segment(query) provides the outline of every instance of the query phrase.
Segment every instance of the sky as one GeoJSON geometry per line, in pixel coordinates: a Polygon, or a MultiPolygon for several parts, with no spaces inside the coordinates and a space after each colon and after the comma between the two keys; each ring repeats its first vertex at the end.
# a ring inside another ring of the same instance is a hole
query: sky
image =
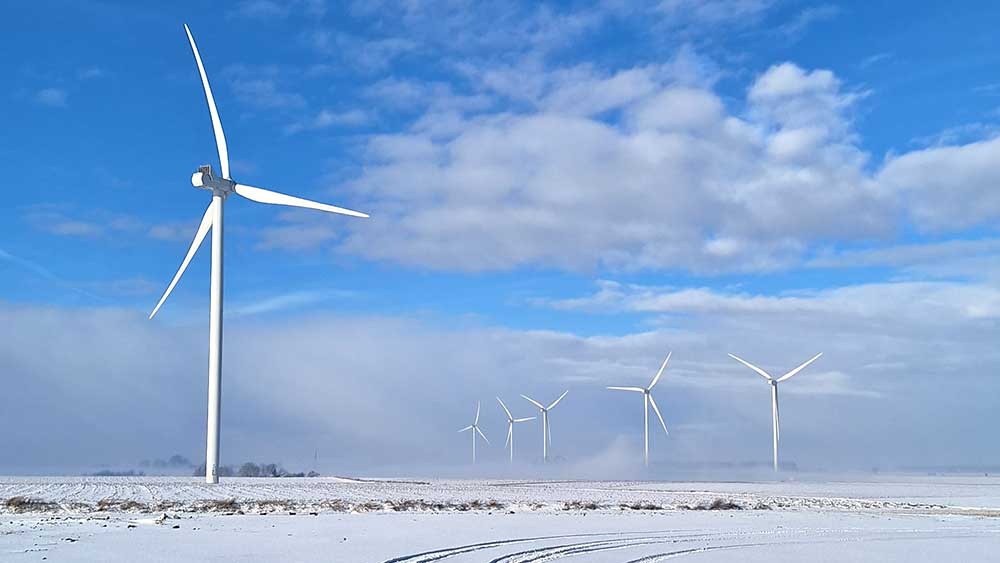
{"type": "Polygon", "coordinates": [[[1000,53],[996,39],[997,3],[809,2],[789,0],[675,0],[589,3],[271,0],[156,3],[45,0],[5,7],[3,134],[0,161],[6,182],[0,214],[0,441],[0,473],[71,472],[181,454],[203,460],[206,402],[209,254],[203,247],[155,320],[145,319],[183,258],[209,197],[189,184],[198,165],[218,165],[206,103],[182,24],[188,23],[198,42],[227,136],[235,180],[371,213],[366,220],[229,199],[226,209],[222,462],[275,461],[334,474],[540,475],[540,428],[535,421],[516,428],[517,468],[503,470],[505,423],[497,395],[520,417],[535,414],[522,393],[545,403],[570,390],[552,415],[553,452],[562,475],[634,475],[641,460],[641,398],[605,390],[605,385],[646,385],[670,350],[674,356],[655,393],[671,435],[651,427],[652,477],[682,467],[770,462],[771,416],[767,383],[725,355],[732,352],[779,375],[822,351],[824,356],[782,387],[782,460],[816,470],[999,465],[1000,355],[994,351],[1000,317],[1000,235],[1000,53]],[[455,431],[471,423],[479,401],[489,444],[473,469],[468,436],[455,431]]]}

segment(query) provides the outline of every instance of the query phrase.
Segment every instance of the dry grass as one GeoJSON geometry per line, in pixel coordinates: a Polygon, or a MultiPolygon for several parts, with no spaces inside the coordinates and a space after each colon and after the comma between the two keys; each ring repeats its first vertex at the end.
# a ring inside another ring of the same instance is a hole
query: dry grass
{"type": "Polygon", "coordinates": [[[623,504],[619,505],[621,509],[640,510],[663,510],[663,506],[655,504],[645,501],[637,501],[630,504],[623,504]]]}
{"type": "Polygon", "coordinates": [[[598,503],[591,501],[583,501],[577,500],[575,501],[571,501],[565,502],[563,506],[563,510],[569,511],[570,510],[596,510],[600,508],[600,505],[598,503]]]}
{"type": "Polygon", "coordinates": [[[96,510],[102,512],[109,511],[132,512],[146,512],[150,511],[150,507],[146,504],[131,500],[116,499],[110,498],[98,500],[95,506],[96,510]]]}
{"type": "Polygon", "coordinates": [[[727,510],[743,510],[742,506],[729,500],[721,498],[716,498],[710,503],[702,503],[697,505],[684,507],[689,510],[706,510],[710,511],[727,510]]]}
{"type": "Polygon", "coordinates": [[[7,499],[3,505],[6,509],[16,513],[29,512],[43,512],[55,510],[59,507],[54,503],[43,501],[35,498],[22,496],[15,496],[7,499]]]}

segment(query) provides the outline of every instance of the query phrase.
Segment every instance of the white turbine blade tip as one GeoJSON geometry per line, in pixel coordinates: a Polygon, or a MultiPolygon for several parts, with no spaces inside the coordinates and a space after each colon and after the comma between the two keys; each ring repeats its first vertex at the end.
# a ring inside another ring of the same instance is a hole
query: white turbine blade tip
{"type": "Polygon", "coordinates": [[[669,435],[669,431],[668,431],[661,413],[655,401],[650,394],[649,399],[651,404],[665,432],[665,433],[669,435]]]}
{"type": "Polygon", "coordinates": [[[798,373],[806,367],[815,361],[823,355],[822,351],[801,365],[781,377],[776,381],[780,382],[785,381],[798,373]]]}
{"type": "Polygon", "coordinates": [[[561,395],[551,404],[545,410],[549,410],[553,408],[568,394],[568,390],[561,395]]]}
{"type": "Polygon", "coordinates": [[[368,214],[348,209],[309,200],[265,189],[237,183],[234,189],[239,195],[256,202],[270,204],[305,208],[346,215],[361,218],[369,218],[368,214]]]}
{"type": "Polygon", "coordinates": [[[509,420],[513,418],[511,413],[502,400],[498,397],[496,397],[497,400],[507,416],[509,420]]]}
{"type": "Polygon", "coordinates": [[[212,225],[212,219],[214,202],[209,205],[204,214],[202,220],[185,257],[172,280],[156,305],[148,317],[149,321],[153,318],[169,296],[177,283],[182,276],[196,252],[200,246],[212,225]]]}
{"type": "Polygon", "coordinates": [[[527,396],[522,394],[521,397],[530,402],[538,408],[545,411],[545,407],[543,405],[527,396]]]}
{"type": "Polygon", "coordinates": [[[652,389],[656,385],[663,373],[672,355],[672,351],[670,351],[661,366],[661,367],[649,385],[647,389],[652,389]]]}
{"type": "Polygon", "coordinates": [[[228,151],[221,122],[203,63],[193,35],[188,26],[184,24],[185,30],[196,61],[202,82],[210,112],[214,134],[216,139],[222,177],[228,179],[230,178],[228,151]]]}
{"type": "Polygon", "coordinates": [[[740,363],[758,373],[762,376],[769,381],[772,381],[773,379],[769,374],[762,369],[730,353],[729,356],[740,363]]]}

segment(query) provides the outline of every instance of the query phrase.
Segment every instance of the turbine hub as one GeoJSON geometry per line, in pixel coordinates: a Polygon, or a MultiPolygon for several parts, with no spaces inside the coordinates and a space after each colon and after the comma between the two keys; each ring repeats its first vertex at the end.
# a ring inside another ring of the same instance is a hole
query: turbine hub
{"type": "Polygon", "coordinates": [[[230,193],[234,191],[235,182],[231,180],[215,176],[210,165],[203,165],[198,168],[198,171],[193,174],[191,180],[193,186],[197,188],[212,191],[214,195],[225,197],[230,193]]]}

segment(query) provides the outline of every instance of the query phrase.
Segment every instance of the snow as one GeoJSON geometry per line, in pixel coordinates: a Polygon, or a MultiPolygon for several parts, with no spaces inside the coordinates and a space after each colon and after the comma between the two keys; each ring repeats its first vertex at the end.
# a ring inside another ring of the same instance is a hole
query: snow
{"type": "Polygon", "coordinates": [[[51,478],[0,478],[0,502],[14,496],[35,499],[32,505],[0,506],[0,561],[166,561],[317,560],[342,562],[407,563],[494,561],[498,563],[557,561],[652,563],[682,557],[693,560],[788,561],[991,561],[1000,550],[1000,479],[985,477],[883,477],[851,481],[699,482],[579,481],[550,482],[459,480],[402,481],[331,479],[228,479],[212,487],[192,478],[51,478]],[[736,503],[742,510],[689,510],[720,498],[736,503]]]}

